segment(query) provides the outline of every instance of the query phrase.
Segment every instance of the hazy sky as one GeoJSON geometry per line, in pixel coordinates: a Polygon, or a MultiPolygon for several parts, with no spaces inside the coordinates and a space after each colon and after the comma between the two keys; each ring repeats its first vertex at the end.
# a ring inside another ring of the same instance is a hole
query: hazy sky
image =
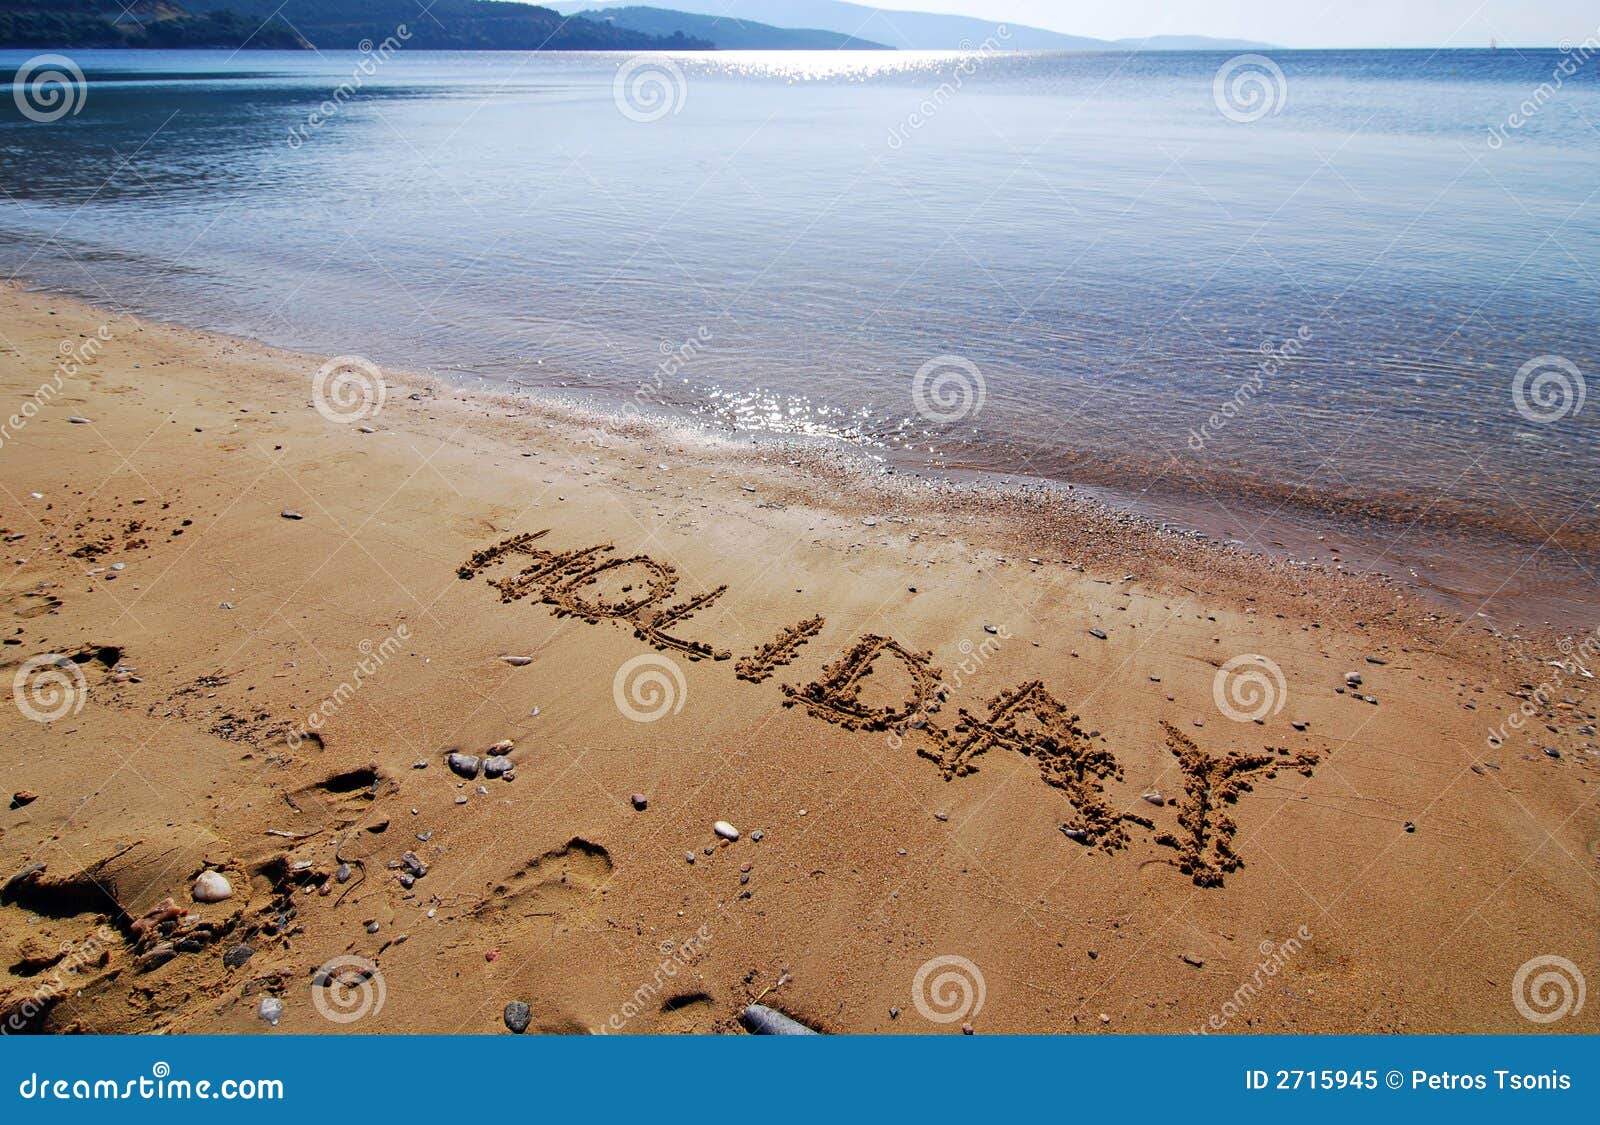
{"type": "Polygon", "coordinates": [[[1600,33],[1600,4],[1592,0],[855,0],[876,7],[959,13],[1044,27],[1068,33],[1111,39],[1147,34],[1194,34],[1255,39],[1286,46],[1437,46],[1484,47],[1493,37],[1503,45],[1554,46],[1564,39],[1576,44],[1600,33]]]}

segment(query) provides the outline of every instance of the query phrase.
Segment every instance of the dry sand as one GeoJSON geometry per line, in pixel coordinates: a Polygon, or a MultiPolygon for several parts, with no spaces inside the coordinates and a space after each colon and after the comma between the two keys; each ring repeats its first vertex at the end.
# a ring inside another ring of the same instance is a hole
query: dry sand
{"type": "Polygon", "coordinates": [[[313,409],[315,360],[9,288],[0,293],[2,433],[4,682],[21,693],[0,711],[5,793],[19,795],[0,818],[1,1015],[17,1030],[266,1033],[261,998],[282,999],[281,1032],[501,1032],[506,1002],[527,1001],[533,1031],[720,1032],[755,997],[827,1032],[1303,1032],[1600,1031],[1600,1003],[1549,1024],[1528,1021],[1512,998],[1519,967],[1551,954],[1593,974],[1600,907],[1592,681],[1551,666],[1553,639],[1505,639],[1414,602],[1398,588],[1219,549],[1071,499],[913,487],[848,471],[841,459],[722,444],[463,394],[387,371],[388,401],[364,431],[313,409]],[[445,760],[508,739],[513,778],[458,778],[445,760]],[[1549,704],[1497,749],[1485,739],[1544,681],[1549,704]],[[1250,711],[1249,672],[1268,693],[1260,722],[1230,720],[1217,703],[1218,680],[1250,711]],[[190,887],[207,867],[231,881],[230,899],[195,904],[190,887]]]}

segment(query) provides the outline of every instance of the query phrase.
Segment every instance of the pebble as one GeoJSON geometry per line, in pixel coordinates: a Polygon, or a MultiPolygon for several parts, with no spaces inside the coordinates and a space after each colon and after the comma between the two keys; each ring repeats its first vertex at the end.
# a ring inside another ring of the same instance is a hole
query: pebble
{"type": "Polygon", "coordinates": [[[491,778],[501,777],[513,769],[514,765],[510,759],[500,754],[483,759],[482,765],[485,776],[491,778]]]}
{"type": "Polygon", "coordinates": [[[277,998],[269,996],[262,998],[258,1007],[258,1018],[266,1022],[271,1026],[276,1027],[281,1019],[283,1011],[283,1002],[277,998]]]}
{"type": "Polygon", "coordinates": [[[1151,804],[1159,807],[1164,806],[1166,802],[1164,796],[1158,791],[1153,790],[1145,792],[1141,795],[1144,800],[1151,804]]]}
{"type": "Polygon", "coordinates": [[[227,878],[219,872],[207,869],[198,876],[192,888],[192,895],[195,901],[205,903],[213,903],[227,900],[233,894],[231,885],[227,878]]]}
{"type": "Polygon", "coordinates": [[[282,518],[290,520],[300,520],[304,518],[302,513],[291,509],[284,509],[281,513],[282,518]]]}
{"type": "Polygon", "coordinates": [[[1305,721],[1292,721],[1291,724],[1294,730],[1303,732],[1308,729],[1309,724],[1305,721]]]}
{"type": "Polygon", "coordinates": [[[458,795],[455,799],[455,804],[460,805],[468,804],[468,797],[458,795]]]}
{"type": "Polygon", "coordinates": [[[998,629],[996,626],[987,624],[983,626],[985,633],[992,634],[998,634],[998,629]]]}
{"type": "Polygon", "coordinates": [[[447,756],[447,764],[452,771],[461,776],[470,780],[476,778],[482,763],[480,758],[474,755],[453,752],[447,756]]]}
{"type": "Polygon", "coordinates": [[[630,798],[630,802],[635,810],[640,811],[644,811],[648,806],[648,799],[643,793],[633,793],[630,798]]]}
{"type": "Polygon", "coordinates": [[[255,950],[247,944],[240,944],[226,951],[223,957],[225,967],[236,968],[244,964],[254,954],[255,950]]]}
{"type": "Polygon", "coordinates": [[[1355,687],[1360,686],[1363,682],[1362,676],[1357,672],[1348,672],[1345,677],[1345,682],[1348,687],[1355,687]]]}
{"type": "Polygon", "coordinates": [[[1180,956],[1185,963],[1195,968],[1199,968],[1203,967],[1204,963],[1203,959],[1191,953],[1185,953],[1180,956]]]}
{"type": "Polygon", "coordinates": [[[685,855],[686,862],[693,865],[696,861],[696,857],[694,851],[687,851],[685,855]]]}
{"type": "Polygon", "coordinates": [[[68,417],[67,421],[71,424],[89,424],[89,419],[85,417],[77,415],[73,415],[68,417]]]}
{"type": "Polygon", "coordinates": [[[426,759],[418,759],[413,764],[413,769],[419,770],[423,770],[427,769],[429,764],[426,759]]]}
{"type": "Polygon", "coordinates": [[[498,658],[512,667],[522,667],[530,664],[534,661],[532,657],[521,655],[503,655],[498,658]]]}
{"type": "Polygon", "coordinates": [[[1107,634],[1103,631],[1097,628],[1091,628],[1089,631],[1090,635],[1102,640],[1107,639],[1107,634]]]}
{"type": "Polygon", "coordinates": [[[370,934],[377,934],[380,929],[380,924],[376,921],[370,921],[366,927],[366,932],[370,934]]]}
{"type": "Polygon", "coordinates": [[[530,1006],[524,1001],[511,1001],[504,1008],[503,1017],[506,1027],[515,1034],[521,1034],[525,1032],[531,1021],[531,1013],[530,1006]]]}
{"type": "Polygon", "coordinates": [[[760,842],[764,837],[764,832],[758,828],[751,833],[751,840],[754,842],[760,842]]]}
{"type": "Polygon", "coordinates": [[[712,825],[714,833],[721,838],[734,842],[740,838],[740,832],[730,823],[724,820],[719,820],[712,825]]]}
{"type": "Polygon", "coordinates": [[[342,884],[348,881],[352,875],[352,867],[347,863],[341,863],[335,873],[335,878],[338,883],[342,884]]]}

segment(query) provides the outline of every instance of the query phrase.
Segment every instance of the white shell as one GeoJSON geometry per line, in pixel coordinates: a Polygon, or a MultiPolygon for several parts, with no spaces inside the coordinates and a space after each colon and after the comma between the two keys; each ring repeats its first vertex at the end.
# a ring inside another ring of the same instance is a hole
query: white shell
{"type": "Polygon", "coordinates": [[[212,870],[206,870],[196,879],[192,891],[192,895],[195,901],[205,903],[221,902],[230,898],[233,892],[229,880],[219,872],[212,870]]]}

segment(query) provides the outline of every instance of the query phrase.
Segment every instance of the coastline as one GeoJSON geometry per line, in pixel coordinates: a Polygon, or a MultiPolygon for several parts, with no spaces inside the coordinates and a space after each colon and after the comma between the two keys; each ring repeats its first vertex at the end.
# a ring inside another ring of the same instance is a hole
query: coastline
{"type": "MultiPolygon", "coordinates": [[[[1563,675],[1523,730],[1488,744],[1560,656],[1556,637],[1528,632],[1521,646],[1419,602],[1397,584],[1338,575],[1213,544],[1054,490],[945,486],[861,473],[833,453],[704,440],[386,372],[382,410],[337,421],[311,404],[316,358],[106,312],[10,286],[0,293],[7,398],[24,402],[71,358],[74,371],[0,447],[7,552],[8,676],[43,654],[69,657],[67,713],[38,723],[5,711],[9,791],[37,795],[6,812],[0,875],[47,865],[9,890],[0,935],[11,954],[0,1013],[32,1001],[42,1031],[256,1031],[261,997],[282,998],[284,1031],[497,1031],[507,1001],[529,1002],[536,1031],[722,1031],[756,994],[819,1027],[841,1032],[1066,1031],[1527,1031],[1506,993],[1517,967],[1538,954],[1579,950],[1596,928],[1592,709],[1586,677],[1563,675]],[[957,955],[982,971],[982,1011],[941,1023],[910,997],[920,966],[957,955]],[[308,980],[344,955],[376,965],[387,997],[358,1021],[331,1023],[308,980]],[[1257,760],[1219,818],[1190,831],[1215,760],[1257,760]],[[515,781],[452,775],[445,749],[480,754],[509,738],[515,781]],[[70,986],[37,1000],[62,945],[96,934],[93,957],[68,958],[70,986]],[[230,877],[233,898],[197,907],[185,892],[208,864],[230,877]],[[851,656],[875,662],[856,698],[836,671],[851,656]],[[137,924],[171,896],[199,920],[173,919],[137,924]],[[1271,949],[1273,985],[1236,995],[1271,949]],[[1009,699],[1032,718],[1009,726],[994,706],[1009,699]],[[360,880],[336,881],[339,864],[360,858],[360,880]],[[732,844],[711,834],[717,819],[742,829],[732,844]]],[[[1591,1010],[1562,1028],[1600,1027],[1591,1010]]]]}

